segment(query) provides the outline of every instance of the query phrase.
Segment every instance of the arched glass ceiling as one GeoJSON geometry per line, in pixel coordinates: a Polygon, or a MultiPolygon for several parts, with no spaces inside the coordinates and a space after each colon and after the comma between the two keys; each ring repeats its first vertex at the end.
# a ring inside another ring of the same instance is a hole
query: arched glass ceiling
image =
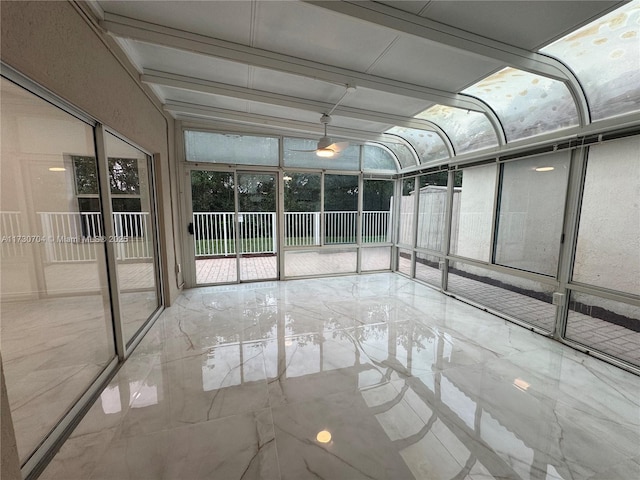
{"type": "Polygon", "coordinates": [[[414,129],[395,126],[385,133],[398,135],[411,144],[417,153],[422,163],[449,158],[449,154],[445,144],[441,137],[436,133],[432,131],[414,129]]]}
{"type": "Polygon", "coordinates": [[[384,171],[396,173],[398,169],[398,166],[392,154],[388,150],[376,145],[363,145],[363,171],[384,171]]]}
{"type": "Polygon", "coordinates": [[[571,68],[584,88],[589,104],[593,121],[640,110],[640,0],[631,2],[540,50],[543,53],[557,58],[571,68]]]}
{"type": "Polygon", "coordinates": [[[417,165],[416,160],[414,155],[410,148],[405,145],[393,143],[379,142],[388,148],[397,158],[401,168],[406,168],[417,165]]]}
{"type": "Polygon", "coordinates": [[[415,116],[417,118],[426,119],[440,126],[446,133],[449,137],[457,154],[468,152],[490,147],[498,146],[498,140],[495,131],[488,119],[484,114],[452,107],[440,105],[435,105],[415,116]]]}
{"type": "Polygon", "coordinates": [[[559,130],[578,125],[579,121],[575,103],[567,87],[561,82],[537,75],[508,67],[465,89],[462,93],[476,97],[484,101],[494,109],[501,121],[508,141],[513,141],[559,130]]]}

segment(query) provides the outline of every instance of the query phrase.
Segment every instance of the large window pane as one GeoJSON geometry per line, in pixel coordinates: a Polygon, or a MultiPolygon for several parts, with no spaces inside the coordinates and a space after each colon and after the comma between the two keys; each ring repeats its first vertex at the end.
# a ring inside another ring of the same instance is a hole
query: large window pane
{"type": "Polygon", "coordinates": [[[410,276],[411,275],[412,255],[412,251],[404,249],[398,249],[397,270],[400,273],[410,276]]]}
{"type": "Polygon", "coordinates": [[[489,104],[497,113],[504,127],[508,141],[513,141],[578,125],[578,117],[575,103],[571,94],[568,89],[562,82],[513,68],[508,67],[475,84],[462,92],[479,98],[489,104]]]}
{"type": "Polygon", "coordinates": [[[401,168],[405,168],[417,165],[417,161],[411,149],[407,146],[403,144],[387,142],[388,143],[383,143],[395,156],[397,158],[401,168]]]}
{"type": "Polygon", "coordinates": [[[415,205],[416,200],[415,195],[416,178],[414,176],[413,178],[402,179],[402,195],[400,199],[399,239],[398,244],[413,246],[414,240],[414,214],[416,206],[415,205]]]}
{"type": "Polygon", "coordinates": [[[593,119],[597,120],[622,114],[640,110],[640,4],[637,0],[625,4],[620,8],[573,32],[541,50],[541,52],[558,58],[570,67],[575,73],[586,93],[593,119]]]}
{"type": "Polygon", "coordinates": [[[562,152],[503,164],[495,255],[495,263],[520,269],[552,276],[556,276],[559,254],[570,157],[570,152],[562,152]]]}
{"type": "Polygon", "coordinates": [[[417,247],[438,251],[442,251],[444,236],[447,195],[448,171],[443,171],[437,173],[420,176],[419,181],[420,188],[419,192],[419,209],[417,231],[417,247]]]}
{"type": "Polygon", "coordinates": [[[120,309],[126,341],[130,341],[159,305],[157,278],[157,261],[155,249],[155,223],[152,205],[153,199],[150,160],[144,153],[111,134],[106,134],[106,152],[109,159],[109,177],[111,189],[118,279],[120,291],[120,309]]]}
{"type": "Polygon", "coordinates": [[[491,165],[471,168],[462,170],[462,178],[455,183],[461,182],[461,188],[456,184],[454,188],[451,241],[451,253],[456,255],[489,262],[491,234],[496,174],[496,165],[491,165]]]}
{"type": "MultiPolygon", "coordinates": [[[[316,150],[318,143],[317,139],[284,138],[283,144],[284,148],[284,166],[291,168],[306,168],[336,170],[345,170],[356,171],[360,170],[360,147],[357,145],[350,145],[331,158],[320,157],[316,154],[316,150]]],[[[332,139],[337,143],[338,139],[332,139]]]]}
{"type": "Polygon", "coordinates": [[[640,137],[637,136],[591,147],[589,152],[580,219],[573,280],[580,282],[629,293],[640,295],[640,137]]]}
{"type": "Polygon", "coordinates": [[[577,292],[572,292],[565,336],[586,346],[640,366],[640,307],[577,292]]]}
{"type": "Polygon", "coordinates": [[[373,247],[369,248],[361,248],[361,271],[368,271],[389,270],[391,263],[391,247],[373,247]]]}
{"type": "Polygon", "coordinates": [[[285,246],[300,246],[321,245],[321,238],[320,215],[321,173],[291,172],[284,172],[283,178],[284,182],[284,218],[285,246]]]}
{"type": "Polygon", "coordinates": [[[24,462],[115,356],[103,232],[103,223],[95,176],[87,179],[89,189],[95,188],[95,198],[89,199],[91,213],[83,213],[77,193],[84,191],[76,182],[72,154],[85,158],[86,171],[96,171],[93,128],[11,83],[1,79],[1,124],[0,196],[1,310],[0,343],[10,409],[12,414],[20,459],[24,462]]]}
{"type": "Polygon", "coordinates": [[[310,251],[292,250],[284,252],[285,256],[285,273],[286,277],[324,275],[344,273],[355,273],[357,269],[357,250],[335,249],[321,249],[323,250],[310,251]]]}
{"type": "Polygon", "coordinates": [[[416,256],[415,278],[423,281],[439,288],[442,283],[442,273],[438,266],[442,258],[418,252],[417,251],[416,256]]]}
{"type": "Polygon", "coordinates": [[[192,131],[185,131],[185,152],[187,161],[230,164],[241,164],[277,166],[279,155],[277,138],[192,131]]]}
{"type": "Polygon", "coordinates": [[[391,200],[393,195],[394,185],[393,181],[383,180],[364,179],[363,191],[362,236],[362,243],[368,243],[391,242],[391,200]]]}
{"type": "Polygon", "coordinates": [[[556,314],[556,307],[552,303],[553,286],[534,281],[473,266],[460,262],[450,262],[447,290],[461,297],[475,302],[483,306],[538,327],[547,331],[552,331],[554,327],[556,314]]]}
{"type": "Polygon", "coordinates": [[[324,176],[324,204],[325,218],[324,233],[325,235],[324,244],[338,244],[355,243],[356,241],[358,210],[358,176],[352,175],[328,175],[324,176]]]}

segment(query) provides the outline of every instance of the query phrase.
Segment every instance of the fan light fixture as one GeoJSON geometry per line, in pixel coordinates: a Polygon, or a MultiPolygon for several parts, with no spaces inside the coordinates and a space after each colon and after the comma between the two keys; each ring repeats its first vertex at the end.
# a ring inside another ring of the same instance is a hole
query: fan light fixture
{"type": "Polygon", "coordinates": [[[553,171],[554,169],[554,167],[550,166],[546,166],[542,167],[539,167],[535,168],[535,171],[538,172],[542,172],[553,171]]]}
{"type": "Polygon", "coordinates": [[[50,167],[48,170],[52,172],[62,172],[66,171],[66,168],[62,167],[50,167]]]}
{"type": "Polygon", "coordinates": [[[319,157],[330,158],[334,156],[335,154],[334,150],[333,150],[329,148],[321,148],[316,150],[316,155],[319,157]]]}

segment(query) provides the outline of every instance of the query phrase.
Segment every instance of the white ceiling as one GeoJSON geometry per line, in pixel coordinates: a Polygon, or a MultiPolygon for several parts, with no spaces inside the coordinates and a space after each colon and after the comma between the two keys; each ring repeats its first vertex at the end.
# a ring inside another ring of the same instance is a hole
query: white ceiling
{"type": "Polygon", "coordinates": [[[141,74],[173,115],[192,115],[198,105],[206,107],[197,113],[199,119],[251,122],[250,115],[233,116],[233,112],[257,114],[255,125],[265,125],[265,119],[273,118],[273,124],[318,124],[321,115],[341,101],[332,116],[334,134],[361,132],[361,138],[374,137],[395,125],[413,121],[413,116],[436,103],[492,113],[485,105],[458,92],[507,65],[547,73],[545,62],[534,50],[620,5],[621,1],[450,1],[324,2],[242,0],[230,1],[97,1],[92,4],[102,14],[103,26],[115,37],[141,74]],[[344,96],[348,85],[355,87],[344,96]]]}

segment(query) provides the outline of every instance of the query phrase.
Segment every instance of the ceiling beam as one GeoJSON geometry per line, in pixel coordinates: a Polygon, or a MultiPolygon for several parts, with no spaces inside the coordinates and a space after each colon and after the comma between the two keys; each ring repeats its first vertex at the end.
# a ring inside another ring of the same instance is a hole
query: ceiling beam
{"type": "MultiPolygon", "coordinates": [[[[282,130],[302,134],[309,134],[321,136],[325,133],[321,124],[264,115],[195,104],[173,100],[167,100],[163,107],[165,111],[177,114],[187,114],[200,117],[250,125],[275,127],[282,130]]],[[[369,132],[360,130],[337,127],[332,127],[332,131],[336,132],[336,137],[364,141],[379,140],[385,135],[375,132],[369,132]]]]}
{"type": "MultiPolygon", "coordinates": [[[[175,74],[146,69],[140,78],[143,83],[169,87],[194,92],[228,97],[315,112],[321,115],[331,110],[334,106],[329,103],[252,89],[175,74]]],[[[368,121],[374,121],[391,125],[437,132],[446,145],[449,141],[447,134],[437,125],[427,120],[344,106],[337,106],[332,115],[368,121]]]]}
{"type": "Polygon", "coordinates": [[[413,36],[504,63],[515,68],[563,82],[567,87],[572,95],[576,104],[581,126],[590,123],[590,116],[586,96],[577,78],[569,68],[557,59],[475,34],[379,3],[366,0],[355,2],[345,1],[301,0],[304,2],[319,7],[359,20],[390,29],[397,33],[413,36]]]}
{"type": "Polygon", "coordinates": [[[434,89],[423,86],[337,67],[222,40],[105,12],[105,19],[100,22],[101,26],[112,35],[157,45],[196,53],[262,68],[274,70],[336,84],[356,86],[419,99],[482,113],[486,115],[491,123],[501,144],[506,143],[504,131],[494,111],[482,101],[474,97],[457,93],[434,89]]]}

